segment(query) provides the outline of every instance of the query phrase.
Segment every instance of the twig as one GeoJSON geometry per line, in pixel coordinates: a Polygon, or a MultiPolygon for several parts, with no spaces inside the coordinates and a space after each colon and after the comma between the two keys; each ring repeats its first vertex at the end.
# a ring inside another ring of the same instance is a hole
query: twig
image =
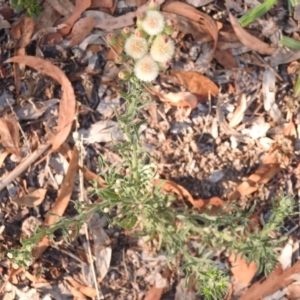
{"type": "MultiPolygon", "coordinates": [[[[99,290],[96,273],[94,265],[94,262],[92,254],[91,247],[89,239],[88,226],[86,222],[85,222],[83,226],[84,226],[85,235],[86,235],[87,244],[88,252],[90,259],[90,265],[92,272],[93,279],[97,295],[97,299],[99,300],[104,299],[104,297],[101,291],[102,290],[99,290]]],[[[79,168],[79,172],[80,192],[80,201],[84,203],[84,180],[83,173],[81,168],[79,168]]],[[[80,153],[79,160],[80,166],[83,167],[83,163],[84,151],[82,137],[80,138],[82,139],[77,141],[77,142],[80,153]]]]}
{"type": "Polygon", "coordinates": [[[50,148],[51,144],[50,142],[46,142],[46,143],[41,145],[23,161],[12,171],[3,179],[1,180],[0,185],[0,192],[17,177],[22,173],[33,163],[49,148],[50,148]]]}

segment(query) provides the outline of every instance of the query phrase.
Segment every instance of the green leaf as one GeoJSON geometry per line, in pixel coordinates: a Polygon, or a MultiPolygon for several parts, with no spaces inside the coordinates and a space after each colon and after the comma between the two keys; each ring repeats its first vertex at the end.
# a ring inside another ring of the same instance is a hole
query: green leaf
{"type": "Polygon", "coordinates": [[[277,0],[266,0],[265,2],[258,6],[254,8],[249,11],[243,16],[239,19],[240,24],[244,27],[255,21],[255,20],[263,15],[267,12],[276,4],[277,0]]]}
{"type": "Polygon", "coordinates": [[[279,41],[282,45],[295,50],[300,50],[300,42],[295,40],[295,39],[285,36],[282,36],[280,41],[279,41]]]}
{"type": "Polygon", "coordinates": [[[137,217],[133,215],[130,215],[126,217],[119,223],[120,227],[121,227],[128,230],[132,229],[135,225],[137,221],[137,217]]]}
{"type": "Polygon", "coordinates": [[[298,97],[300,93],[300,72],[298,75],[297,81],[294,88],[294,92],[293,96],[296,97],[298,97]]]}

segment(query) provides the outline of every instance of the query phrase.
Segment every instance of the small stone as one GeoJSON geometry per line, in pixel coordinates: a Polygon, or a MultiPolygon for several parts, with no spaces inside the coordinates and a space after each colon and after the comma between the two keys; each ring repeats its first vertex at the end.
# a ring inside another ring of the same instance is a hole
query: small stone
{"type": "Polygon", "coordinates": [[[221,180],[224,176],[225,175],[223,171],[219,170],[217,170],[213,172],[210,176],[208,180],[213,183],[215,183],[221,180]]]}

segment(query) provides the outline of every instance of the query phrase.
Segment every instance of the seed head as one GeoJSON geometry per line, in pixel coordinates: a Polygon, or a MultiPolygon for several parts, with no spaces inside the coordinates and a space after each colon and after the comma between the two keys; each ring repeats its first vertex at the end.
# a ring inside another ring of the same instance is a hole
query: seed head
{"type": "Polygon", "coordinates": [[[165,35],[160,35],[155,38],[151,47],[150,53],[152,57],[155,61],[163,63],[169,61],[172,57],[174,53],[175,46],[173,40],[167,36],[165,35]]]}
{"type": "Polygon", "coordinates": [[[165,24],[163,15],[158,11],[147,11],[146,16],[142,22],[142,26],[145,32],[149,34],[150,35],[156,35],[161,33],[164,29],[165,24]]]}
{"type": "Polygon", "coordinates": [[[126,53],[127,54],[131,57],[135,59],[139,59],[145,56],[148,51],[148,45],[147,40],[141,37],[138,37],[134,35],[132,35],[126,40],[125,44],[124,49],[126,53]]]}
{"type": "Polygon", "coordinates": [[[149,82],[153,80],[157,77],[159,72],[159,68],[156,62],[149,56],[146,56],[137,61],[134,67],[134,72],[137,78],[143,81],[148,82],[149,82]]]}

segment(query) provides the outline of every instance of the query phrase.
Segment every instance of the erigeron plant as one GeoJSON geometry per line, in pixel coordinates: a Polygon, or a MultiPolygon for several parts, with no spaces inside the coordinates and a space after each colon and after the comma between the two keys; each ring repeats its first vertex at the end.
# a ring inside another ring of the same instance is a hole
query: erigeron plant
{"type": "Polygon", "coordinates": [[[10,2],[12,9],[16,11],[18,13],[22,12],[23,10],[25,11],[27,16],[36,18],[40,13],[41,12],[40,7],[40,1],[38,0],[10,0],[10,2]]]}
{"type": "MultiPolygon", "coordinates": [[[[121,71],[119,76],[127,86],[127,92],[119,92],[126,103],[122,115],[115,111],[115,116],[121,129],[126,136],[126,142],[114,143],[114,150],[118,152],[123,160],[118,166],[108,165],[103,158],[99,157],[100,170],[108,170],[100,174],[105,179],[106,187],[100,188],[95,184],[93,191],[103,202],[90,204],[74,201],[78,214],[72,218],[60,218],[58,222],[48,228],[36,228],[32,237],[21,241],[22,247],[9,252],[8,257],[12,259],[13,267],[28,267],[33,261],[31,254],[32,250],[43,236],[47,235],[55,242],[54,232],[61,228],[65,238],[70,243],[69,229],[75,226],[78,230],[94,213],[100,213],[106,216],[111,225],[123,228],[135,235],[148,237],[148,241],[157,240],[157,251],[165,251],[170,265],[180,259],[187,284],[197,288],[200,294],[207,299],[221,300],[226,293],[229,281],[229,270],[220,268],[219,264],[211,259],[214,249],[224,249],[228,254],[233,252],[242,254],[248,261],[255,261],[259,267],[259,271],[269,273],[277,262],[275,248],[283,241],[271,238],[270,233],[280,229],[285,218],[293,213],[293,199],[289,197],[280,197],[272,209],[272,215],[268,223],[260,230],[250,220],[254,207],[246,213],[232,203],[212,215],[209,210],[205,213],[200,213],[195,209],[190,208],[182,202],[174,204],[174,198],[162,191],[161,186],[152,184],[157,172],[157,166],[151,162],[151,156],[142,148],[140,128],[146,122],[139,120],[139,113],[141,108],[150,102],[150,97],[144,90],[144,85],[156,78],[159,70],[159,64],[150,52],[161,51],[166,52],[165,47],[169,47],[171,38],[164,33],[165,28],[160,29],[156,36],[138,31],[133,32],[128,28],[124,28],[119,36],[111,34],[106,38],[111,45],[122,46],[122,52],[118,53],[119,61],[127,62],[130,68],[121,71]],[[157,47],[156,42],[164,42],[163,47],[157,47]]],[[[143,22],[150,14],[146,13],[138,21],[146,32],[143,22]]],[[[150,6],[155,8],[156,16],[160,13],[154,0],[150,6]]],[[[171,58],[175,48],[163,57],[171,58]]],[[[164,24],[169,23],[164,20],[164,24]]]]}
{"type": "MultiPolygon", "coordinates": [[[[121,64],[128,62],[135,76],[143,82],[150,82],[156,79],[160,70],[165,68],[174,55],[175,45],[173,39],[169,36],[173,31],[176,22],[173,20],[165,20],[164,16],[158,11],[159,7],[156,3],[156,1],[152,1],[149,5],[150,9],[146,12],[137,14],[137,30],[132,31],[128,28],[122,30],[120,34],[116,36],[111,34],[110,33],[107,37],[108,44],[112,46],[118,46],[123,50],[116,54],[116,63],[121,64]]],[[[123,80],[125,75],[121,72],[120,76],[123,80]]]]}

